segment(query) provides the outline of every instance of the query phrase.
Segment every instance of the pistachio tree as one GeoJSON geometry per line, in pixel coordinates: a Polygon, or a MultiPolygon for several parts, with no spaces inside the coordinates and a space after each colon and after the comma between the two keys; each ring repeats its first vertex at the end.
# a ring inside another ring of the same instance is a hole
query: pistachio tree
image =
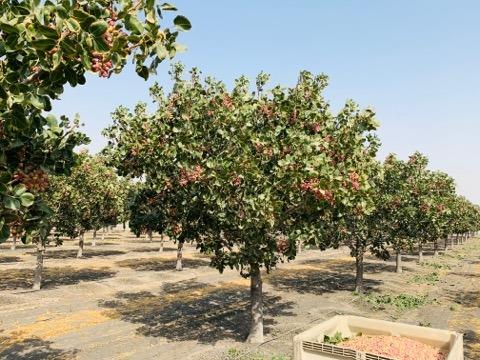
{"type": "Polygon", "coordinates": [[[406,162],[399,159],[391,153],[385,160],[383,164],[383,179],[379,185],[379,192],[381,196],[377,204],[377,210],[379,214],[382,236],[387,243],[392,247],[396,255],[396,273],[402,273],[402,251],[413,247],[414,240],[411,235],[411,229],[414,224],[414,217],[416,209],[412,196],[415,191],[414,177],[411,177],[413,168],[406,162]]]}
{"type": "Polygon", "coordinates": [[[412,228],[414,229],[417,235],[417,242],[419,250],[419,262],[423,263],[423,245],[431,241],[434,245],[434,254],[438,256],[438,240],[447,236],[449,230],[447,220],[451,202],[455,196],[455,187],[454,180],[445,173],[426,170],[423,173],[422,184],[419,188],[419,200],[415,218],[412,228]]]}
{"type": "Polygon", "coordinates": [[[114,124],[104,132],[111,139],[106,152],[122,173],[145,178],[146,183],[161,195],[167,206],[165,228],[177,241],[194,240],[199,250],[212,256],[211,264],[221,272],[228,267],[237,269],[242,276],[251,278],[251,323],[248,341],[259,342],[263,340],[262,270],[271,271],[278,262],[294,258],[296,249],[295,242],[301,233],[311,231],[306,225],[310,216],[326,213],[341,203],[349,204],[357,189],[356,178],[353,174],[355,161],[349,162],[346,155],[354,148],[365,149],[362,141],[348,134],[357,127],[367,133],[377,127],[370,110],[360,111],[351,103],[339,115],[332,115],[322,94],[327,84],[327,76],[301,72],[297,86],[286,89],[278,86],[265,91],[268,75],[261,73],[257,78],[253,93],[246,77],[240,77],[231,91],[221,82],[208,78],[202,81],[197,70],[193,68],[189,81],[182,78],[182,65],[177,65],[172,72],[174,84],[171,92],[167,95],[156,85],[151,92],[158,107],[155,113],[149,114],[144,104],[139,104],[133,112],[121,107],[114,112],[114,124]],[[335,137],[343,134],[345,138],[335,141],[335,137]]]}
{"type": "Polygon", "coordinates": [[[160,26],[163,12],[177,10],[170,4],[157,5],[154,0],[123,1],[86,0],[82,1],[58,0],[52,1],[28,0],[0,1],[0,241],[6,241],[12,224],[19,221],[25,223],[23,241],[33,241],[38,244],[41,257],[49,223],[45,220],[50,213],[40,196],[41,191],[33,192],[24,184],[24,179],[36,177],[39,183],[47,181],[49,174],[62,174],[68,172],[74,161],[73,148],[87,141],[67,119],[58,120],[45,113],[51,110],[51,102],[62,94],[65,86],[75,86],[86,84],[85,73],[91,71],[105,78],[122,71],[128,59],[132,57],[137,73],[145,79],[154,71],[162,60],[173,57],[180,46],[176,41],[178,30],[188,30],[191,26],[186,18],[179,15],[173,19],[176,30],[160,26]]]}
{"type": "Polygon", "coordinates": [[[119,218],[124,206],[123,188],[125,184],[118,178],[113,169],[106,166],[103,158],[96,156],[90,156],[85,152],[80,154],[77,164],[73,167],[70,176],[60,176],[53,179],[48,200],[50,206],[53,211],[53,215],[50,221],[55,230],[57,236],[67,236],[71,238],[79,237],[78,258],[83,256],[84,234],[90,230],[94,232],[93,247],[95,240],[95,232],[101,228],[110,225],[115,225],[119,222],[119,218]]]}
{"type": "Polygon", "coordinates": [[[380,258],[385,259],[389,257],[389,253],[382,233],[380,224],[383,220],[378,209],[378,203],[381,199],[380,188],[379,184],[382,180],[382,173],[380,164],[372,158],[363,160],[367,160],[368,167],[364,168],[363,181],[367,182],[362,187],[362,191],[358,185],[357,198],[358,202],[357,206],[351,207],[342,207],[341,212],[330,219],[329,231],[327,235],[333,247],[344,245],[350,249],[351,256],[355,258],[356,279],[355,280],[355,291],[360,293],[364,291],[364,254],[368,251],[380,258]]]}
{"type": "Polygon", "coordinates": [[[129,202],[129,215],[130,213],[129,225],[130,229],[138,238],[141,234],[146,233],[150,241],[152,241],[152,236],[154,232],[158,232],[161,236],[161,240],[159,252],[163,252],[163,234],[166,228],[167,217],[166,212],[168,209],[161,193],[143,186],[139,186],[131,195],[129,202]]]}

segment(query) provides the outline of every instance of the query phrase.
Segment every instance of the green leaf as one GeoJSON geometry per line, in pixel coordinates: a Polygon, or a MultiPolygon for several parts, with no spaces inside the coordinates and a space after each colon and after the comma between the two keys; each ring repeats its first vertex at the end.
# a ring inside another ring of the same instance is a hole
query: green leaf
{"type": "Polygon", "coordinates": [[[102,52],[106,52],[109,51],[109,47],[108,45],[102,37],[98,37],[93,39],[94,43],[94,47],[96,51],[102,52]]]}
{"type": "Polygon", "coordinates": [[[50,39],[52,39],[57,40],[59,37],[59,35],[55,29],[44,25],[37,25],[37,29],[39,33],[50,39]]]}
{"type": "Polygon", "coordinates": [[[81,55],[81,58],[82,64],[85,68],[86,69],[90,70],[92,66],[88,52],[85,50],[84,49],[81,55]]]}
{"type": "Polygon", "coordinates": [[[80,22],[85,20],[90,17],[90,15],[84,11],[79,9],[74,9],[73,12],[73,16],[80,21],[80,22]]]}
{"type": "Polygon", "coordinates": [[[76,43],[72,40],[68,38],[64,38],[61,42],[60,45],[67,55],[71,55],[76,54],[76,43]]]}
{"type": "Polygon", "coordinates": [[[47,123],[47,125],[51,128],[58,128],[58,122],[55,116],[49,114],[45,119],[47,123]]]}
{"type": "Polygon", "coordinates": [[[168,3],[164,3],[161,5],[161,9],[165,11],[176,11],[177,9],[176,7],[168,3]]]}
{"type": "Polygon", "coordinates": [[[70,18],[66,20],[67,27],[70,31],[74,32],[78,32],[80,29],[80,25],[78,21],[72,18],[70,18]]]}
{"type": "Polygon", "coordinates": [[[152,24],[155,24],[157,19],[156,20],[155,12],[156,11],[152,10],[148,12],[146,16],[146,21],[152,24]]]}
{"type": "Polygon", "coordinates": [[[130,15],[127,15],[125,19],[126,21],[126,28],[131,31],[132,31],[133,34],[141,34],[144,30],[144,28],[140,21],[134,16],[130,15]]]}
{"type": "Polygon", "coordinates": [[[161,60],[163,60],[167,58],[168,56],[169,55],[167,50],[163,43],[158,43],[156,47],[156,51],[157,57],[161,60]]]}
{"type": "Polygon", "coordinates": [[[149,75],[149,71],[147,67],[145,66],[140,66],[142,67],[137,67],[136,71],[138,75],[146,80],[148,80],[149,75]]]}
{"type": "Polygon", "coordinates": [[[90,25],[90,31],[94,37],[98,37],[104,34],[106,31],[108,27],[108,23],[102,20],[99,20],[94,22],[90,25]]]}
{"type": "Polygon", "coordinates": [[[4,31],[6,33],[17,33],[19,32],[17,28],[16,27],[9,24],[8,23],[0,22],[0,30],[4,31]]]}
{"type": "Polygon", "coordinates": [[[21,204],[25,207],[29,207],[33,205],[34,201],[34,195],[30,193],[26,192],[20,196],[20,200],[21,204]]]}
{"type": "Polygon", "coordinates": [[[57,5],[56,7],[56,11],[59,16],[63,19],[67,19],[68,17],[68,13],[66,9],[62,6],[61,5],[57,5]]]}
{"type": "Polygon", "coordinates": [[[48,51],[54,48],[56,44],[56,40],[52,39],[39,39],[37,40],[32,40],[31,45],[37,50],[48,51]]]}
{"type": "Polygon", "coordinates": [[[31,105],[38,109],[42,110],[45,108],[45,104],[39,96],[35,94],[31,94],[29,98],[29,101],[31,105]]]}
{"type": "Polygon", "coordinates": [[[9,237],[10,236],[10,232],[8,226],[5,225],[5,221],[2,217],[0,220],[0,243],[2,243],[6,241],[9,237]]]}
{"type": "Polygon", "coordinates": [[[178,15],[173,21],[176,27],[180,30],[186,31],[190,30],[192,26],[191,25],[190,21],[185,17],[181,15],[178,15]]]}
{"type": "Polygon", "coordinates": [[[24,185],[21,185],[17,186],[14,190],[14,196],[17,197],[21,196],[23,194],[27,191],[27,189],[24,185]]]}
{"type": "Polygon", "coordinates": [[[3,202],[5,208],[10,209],[15,211],[20,209],[20,201],[15,198],[11,196],[5,196],[3,202]]]}
{"type": "Polygon", "coordinates": [[[60,65],[62,58],[62,51],[57,51],[52,57],[52,64],[54,69],[58,67],[60,65]]]}

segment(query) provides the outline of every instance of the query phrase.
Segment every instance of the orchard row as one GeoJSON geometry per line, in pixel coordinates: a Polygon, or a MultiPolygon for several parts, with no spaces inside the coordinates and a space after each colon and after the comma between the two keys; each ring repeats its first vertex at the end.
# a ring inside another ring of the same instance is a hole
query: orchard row
{"type": "Polygon", "coordinates": [[[75,86],[86,82],[85,73],[90,70],[103,78],[121,72],[129,56],[133,58],[137,73],[146,79],[165,58],[172,58],[180,47],[176,40],[179,31],[192,27],[186,18],[178,15],[173,21],[175,29],[161,27],[162,12],[177,10],[171,4],[155,5],[155,1],[48,1],[40,5],[34,0],[0,1],[0,242],[12,237],[37,244],[37,268],[34,288],[40,288],[45,243],[54,238],[79,237],[79,257],[83,248],[83,233],[129,219],[134,233],[158,233],[167,235],[181,246],[190,241],[212,258],[211,265],[221,271],[228,267],[238,269],[243,276],[251,278],[252,317],[249,341],[260,342],[263,338],[262,283],[261,270],[272,271],[279,262],[294,259],[302,245],[312,244],[322,249],[347,245],[357,263],[357,290],[362,291],[363,257],[367,250],[384,259],[396,253],[398,272],[401,268],[401,253],[414,246],[421,248],[427,242],[435,243],[453,234],[465,234],[479,229],[479,209],[455,193],[454,180],[444,173],[428,170],[426,157],[416,152],[405,162],[391,155],[381,164],[375,157],[380,144],[375,132],[379,126],[374,112],[350,101],[337,113],[333,113],[322,94],[329,81],[326,76],[302,72],[296,85],[288,89],[278,86],[267,89],[268,75],[261,73],[252,85],[244,76],[237,79],[231,91],[221,82],[208,77],[204,80],[195,68],[185,80],[182,65],[176,64],[171,71],[174,84],[168,95],[156,84],[150,91],[158,110],[150,114],[145,104],[138,104],[133,111],[120,106],[113,114],[114,125],[104,131],[110,143],[101,156],[93,157],[73,152],[76,146],[87,143],[89,139],[78,130],[80,122],[45,116],[66,85],[75,86]]]}

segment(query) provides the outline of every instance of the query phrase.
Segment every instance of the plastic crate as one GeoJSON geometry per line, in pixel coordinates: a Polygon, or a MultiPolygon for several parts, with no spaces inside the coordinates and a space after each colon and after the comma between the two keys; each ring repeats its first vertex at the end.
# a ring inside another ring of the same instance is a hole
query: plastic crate
{"type": "Polygon", "coordinates": [[[359,333],[366,335],[386,335],[406,337],[432,346],[442,350],[447,355],[446,360],[464,360],[463,349],[463,335],[452,331],[436,329],[386,321],[354,316],[335,316],[294,337],[294,360],[345,360],[349,359],[356,360],[396,360],[391,358],[345,348],[340,346],[323,343],[324,336],[334,336],[336,332],[341,332],[343,336],[352,337],[359,333]]]}

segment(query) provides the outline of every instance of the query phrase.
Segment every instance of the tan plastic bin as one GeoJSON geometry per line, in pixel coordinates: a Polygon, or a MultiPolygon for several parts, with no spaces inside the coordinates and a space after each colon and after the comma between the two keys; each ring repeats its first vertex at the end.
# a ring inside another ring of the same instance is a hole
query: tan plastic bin
{"type": "Polygon", "coordinates": [[[443,350],[447,356],[447,360],[464,360],[463,351],[463,335],[452,331],[436,329],[355,316],[335,316],[294,337],[294,360],[344,360],[348,359],[361,360],[392,360],[391,358],[362,352],[344,348],[340,346],[327,344],[323,343],[324,336],[334,336],[337,331],[341,332],[343,336],[350,337],[354,336],[359,333],[366,335],[384,335],[401,336],[416,340],[443,350]]]}

